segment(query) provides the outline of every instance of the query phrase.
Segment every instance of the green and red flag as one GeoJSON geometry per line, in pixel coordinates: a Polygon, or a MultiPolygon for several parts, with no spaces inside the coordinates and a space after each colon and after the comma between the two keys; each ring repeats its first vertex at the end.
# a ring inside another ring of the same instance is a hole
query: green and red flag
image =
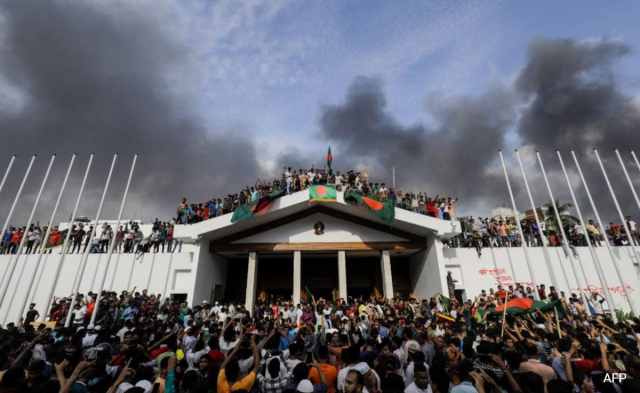
{"type": "MultiPolygon", "coordinates": [[[[552,301],[548,302],[542,301],[535,301],[529,298],[513,298],[507,302],[507,313],[511,315],[517,315],[539,311],[544,312],[550,311],[557,308],[561,314],[564,312],[560,301],[552,301]]],[[[495,313],[504,313],[504,304],[500,304],[492,311],[495,313]]]]}
{"type": "Polygon", "coordinates": [[[231,220],[232,223],[265,214],[270,210],[273,203],[276,199],[285,194],[285,190],[277,189],[266,195],[260,198],[257,202],[250,204],[245,204],[238,207],[234,210],[231,220]]]}
{"type": "Polygon", "coordinates": [[[313,185],[309,190],[309,198],[310,202],[336,202],[337,192],[335,186],[325,185],[313,185]]]}
{"type": "Polygon", "coordinates": [[[380,201],[370,197],[364,196],[360,191],[347,191],[344,196],[345,202],[367,207],[369,210],[386,223],[392,223],[395,217],[395,207],[392,200],[380,201]]]}
{"type": "MultiPolygon", "coordinates": [[[[507,313],[512,314],[516,314],[525,313],[529,311],[533,308],[534,304],[534,300],[527,298],[513,298],[506,303],[507,313]]],[[[499,305],[495,308],[495,312],[500,313],[504,311],[505,303],[499,305]]]]}

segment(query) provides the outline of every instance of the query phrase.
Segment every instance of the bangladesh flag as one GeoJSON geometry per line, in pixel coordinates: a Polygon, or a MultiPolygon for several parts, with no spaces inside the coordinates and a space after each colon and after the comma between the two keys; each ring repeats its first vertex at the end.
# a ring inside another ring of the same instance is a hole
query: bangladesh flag
{"type": "Polygon", "coordinates": [[[252,217],[266,214],[270,209],[274,200],[285,194],[284,190],[277,189],[266,195],[260,198],[257,202],[250,204],[245,204],[240,206],[234,210],[231,220],[232,223],[243,220],[248,219],[252,217]]]}
{"type": "Polygon", "coordinates": [[[333,157],[332,155],[330,146],[329,145],[326,157],[326,163],[327,167],[329,170],[329,172],[331,172],[333,157]]]}
{"type": "Polygon", "coordinates": [[[380,219],[387,223],[393,222],[395,215],[395,207],[393,201],[389,200],[382,202],[366,196],[357,191],[349,191],[345,193],[344,198],[346,202],[359,205],[365,206],[380,219]]]}
{"type": "Polygon", "coordinates": [[[311,202],[335,202],[337,197],[337,192],[335,186],[323,185],[313,185],[309,190],[309,197],[311,202]]]}
{"type": "MultiPolygon", "coordinates": [[[[519,314],[524,313],[530,311],[533,307],[534,301],[528,298],[513,298],[506,303],[507,313],[512,314],[519,314]]],[[[500,313],[504,312],[505,304],[500,304],[495,308],[495,312],[500,313]]]]}

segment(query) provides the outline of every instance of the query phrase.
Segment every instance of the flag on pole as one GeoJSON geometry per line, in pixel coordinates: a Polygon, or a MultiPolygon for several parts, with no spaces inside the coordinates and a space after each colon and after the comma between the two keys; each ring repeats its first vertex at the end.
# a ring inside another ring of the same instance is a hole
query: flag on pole
{"type": "Polygon", "coordinates": [[[333,157],[331,152],[331,148],[329,145],[328,150],[325,158],[326,160],[326,165],[330,174],[332,167],[332,165],[333,157]]]}
{"type": "Polygon", "coordinates": [[[309,190],[309,196],[310,202],[336,202],[337,192],[335,186],[325,185],[313,185],[309,190]]]}

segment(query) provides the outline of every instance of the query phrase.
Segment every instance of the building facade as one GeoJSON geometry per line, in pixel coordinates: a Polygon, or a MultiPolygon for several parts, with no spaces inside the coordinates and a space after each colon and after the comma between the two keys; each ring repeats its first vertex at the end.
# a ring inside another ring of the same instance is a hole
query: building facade
{"type": "MultiPolygon", "coordinates": [[[[0,256],[0,269],[4,282],[10,280],[7,295],[0,305],[0,318],[15,322],[24,312],[23,305],[35,301],[42,315],[52,288],[56,297],[70,296],[74,280],[80,280],[80,292],[99,291],[98,285],[106,273],[106,290],[142,290],[186,301],[192,305],[205,301],[232,301],[252,309],[257,299],[282,298],[298,303],[306,297],[345,298],[376,294],[389,298],[396,295],[426,298],[442,293],[448,295],[447,274],[451,273],[456,294],[464,298],[473,298],[483,289],[519,282],[552,285],[567,293],[586,288],[601,292],[602,286],[596,270],[596,262],[602,265],[606,283],[614,298],[615,308],[631,309],[624,290],[640,304],[640,272],[632,247],[599,248],[592,254],[588,248],[576,248],[576,257],[570,257],[561,247],[536,248],[486,248],[479,256],[474,249],[445,247],[443,242],[461,232],[458,221],[446,221],[398,208],[391,223],[382,222],[365,208],[346,204],[340,191],[335,202],[313,202],[307,190],[274,199],[267,213],[234,223],[229,214],[189,225],[176,225],[174,235],[180,244],[171,252],[132,254],[113,254],[110,261],[106,254],[89,254],[84,274],[79,277],[81,254],[62,255],[59,249],[44,255],[0,256]],[[12,260],[18,263],[12,278],[6,277],[7,268],[12,260]],[[61,275],[55,280],[55,273],[62,262],[61,275]],[[27,294],[30,280],[35,280],[31,293],[27,294]]],[[[151,226],[142,226],[142,230],[147,236],[151,226]]]]}

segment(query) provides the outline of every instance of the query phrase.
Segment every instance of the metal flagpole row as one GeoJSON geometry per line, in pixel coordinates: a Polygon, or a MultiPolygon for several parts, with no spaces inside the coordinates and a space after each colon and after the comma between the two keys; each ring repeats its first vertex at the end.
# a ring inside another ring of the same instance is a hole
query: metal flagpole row
{"type": "Polygon", "coordinates": [[[93,161],[94,157],[94,153],[91,153],[85,170],[72,213],[66,235],[61,247],[61,254],[54,275],[53,282],[50,288],[45,307],[44,317],[48,316],[51,308],[58,279],[62,270],[67,253],[69,249],[69,243],[73,226],[76,218],[77,213],[82,197],[93,161]]]}
{"type": "MultiPolygon", "coordinates": [[[[591,207],[593,211],[601,231],[605,229],[594,201],[591,195],[590,190],[583,173],[575,152],[572,149],[570,152],[579,175],[583,186],[588,198],[591,207]]],[[[607,299],[612,315],[615,314],[615,303],[612,299],[602,266],[598,257],[598,264],[599,274],[603,277],[602,281],[604,285],[603,290],[607,295],[607,299]]],[[[604,242],[612,261],[614,257],[607,236],[604,236],[604,242]]],[[[588,232],[585,233],[588,238],[588,232]]]]}
{"type": "MultiPolygon", "coordinates": [[[[79,273],[74,281],[74,286],[72,292],[72,298],[65,322],[65,327],[69,327],[72,313],[76,300],[77,295],[86,266],[91,245],[89,244],[88,245],[83,252],[81,260],[79,273]]],[[[94,222],[93,228],[87,234],[89,242],[93,239],[98,223],[101,217],[102,210],[113,172],[117,158],[117,154],[114,154],[109,172],[105,184],[94,222]]]]}
{"type": "MultiPolygon", "coordinates": [[[[600,261],[589,237],[585,221],[579,204],[576,197],[570,180],[561,154],[559,150],[556,150],[557,156],[559,160],[564,177],[569,189],[570,195],[578,216],[594,265],[600,284],[605,293],[605,297],[608,303],[610,308],[614,308],[615,305],[609,292],[607,283],[602,270],[600,261]]],[[[587,289],[589,286],[583,264],[578,264],[580,265],[585,281],[587,289]]],[[[612,313],[612,317],[615,319],[615,313],[612,313]]]]}
{"type": "MultiPolygon", "coordinates": [[[[593,149],[604,178],[623,226],[626,235],[630,242],[632,250],[636,258],[638,258],[638,254],[635,246],[632,240],[631,235],[624,216],[612,186],[597,149],[593,149]]],[[[612,262],[619,280],[623,289],[624,294],[631,311],[635,313],[637,312],[632,301],[625,284],[617,262],[612,252],[611,254],[612,262]]]]}
{"type": "MultiPolygon", "coordinates": [[[[4,187],[6,181],[14,163],[16,155],[12,155],[12,156],[6,169],[2,179],[0,182],[0,193],[1,193],[4,187]]],[[[5,232],[1,233],[0,234],[1,235],[5,232]]]]}
{"type": "Polygon", "coordinates": [[[138,155],[134,154],[129,174],[123,195],[121,201],[117,218],[117,222],[115,226],[115,230],[108,251],[106,265],[96,297],[94,309],[91,316],[89,326],[94,326],[96,317],[99,311],[100,301],[102,293],[105,289],[105,284],[109,269],[112,256],[116,241],[116,234],[120,225],[127,198],[136,163],[138,155]]]}
{"type": "MultiPolygon", "coordinates": [[[[555,199],[553,192],[550,186],[544,165],[539,152],[536,152],[537,160],[542,173],[543,177],[553,209],[555,217],[559,227],[560,233],[562,237],[562,244],[567,245],[567,253],[574,278],[576,283],[586,305],[587,300],[583,290],[580,290],[580,281],[575,267],[576,263],[574,256],[569,245],[569,239],[566,234],[562,220],[555,199]]],[[[584,289],[589,285],[585,275],[584,280],[584,289]]],[[[571,289],[569,285],[568,289],[571,289]]]]}
{"type": "Polygon", "coordinates": [[[514,217],[517,225],[516,226],[519,235],[521,239],[521,247],[524,253],[527,267],[532,284],[534,287],[534,298],[539,301],[539,295],[537,289],[537,282],[533,271],[531,265],[530,257],[528,251],[528,247],[524,239],[524,235],[519,216],[513,192],[511,186],[506,166],[503,155],[501,150],[499,150],[499,155],[503,169],[504,174],[510,198],[512,203],[512,207],[514,212],[514,217]]]}
{"type": "MultiPolygon", "coordinates": [[[[33,155],[31,158],[20,185],[17,191],[9,211],[2,228],[0,234],[4,235],[8,227],[10,221],[12,217],[16,206],[21,195],[25,184],[30,174],[36,155],[33,155]]],[[[9,270],[10,265],[8,265],[6,269],[3,269],[4,271],[2,278],[0,281],[0,285],[3,285],[6,277],[6,275],[9,270]]],[[[1,295],[0,299],[4,299],[4,292],[2,297],[1,295]]]]}
{"type": "MultiPolygon", "coordinates": [[[[614,149],[615,153],[617,157],[624,174],[637,206],[640,210],[640,198],[639,198],[632,181],[630,177],[625,164],[618,150],[619,149],[614,149]]],[[[634,238],[629,238],[629,243],[636,245],[634,238]]],[[[636,263],[640,263],[640,260],[637,259],[638,255],[636,253],[636,263]]]]}
{"type": "MultiPolygon", "coordinates": [[[[73,153],[69,163],[60,189],[51,215],[47,225],[47,229],[41,242],[40,249],[38,253],[34,275],[30,281],[21,309],[21,316],[26,310],[27,304],[32,298],[31,292],[35,284],[35,288],[39,287],[42,272],[40,268],[42,259],[46,249],[48,241],[54,221],[56,215],[73,166],[77,155],[73,153]]],[[[33,296],[35,296],[34,292],[33,296]]]]}
{"type": "MultiPolygon", "coordinates": [[[[54,153],[51,157],[33,205],[23,233],[16,253],[10,262],[10,267],[7,277],[6,284],[3,289],[0,299],[4,300],[7,291],[10,285],[23,248],[27,237],[27,232],[32,224],[34,216],[51,171],[51,169],[56,157],[54,153]]],[[[2,319],[3,323],[7,323],[15,296],[17,290],[17,286],[21,281],[27,262],[27,258],[22,265],[16,283],[16,287],[12,293],[10,299],[7,304],[6,310],[2,319]]]]}
{"type": "MultiPolygon", "coordinates": [[[[547,247],[546,237],[543,232],[540,220],[538,215],[536,206],[532,196],[528,181],[521,158],[519,150],[515,148],[515,155],[518,162],[525,186],[526,191],[530,202],[534,217],[537,227],[537,231],[541,241],[542,245],[545,262],[550,275],[552,285],[556,288],[559,288],[555,273],[551,264],[547,247]]],[[[567,283],[567,287],[569,287],[568,282],[567,283]]]]}

